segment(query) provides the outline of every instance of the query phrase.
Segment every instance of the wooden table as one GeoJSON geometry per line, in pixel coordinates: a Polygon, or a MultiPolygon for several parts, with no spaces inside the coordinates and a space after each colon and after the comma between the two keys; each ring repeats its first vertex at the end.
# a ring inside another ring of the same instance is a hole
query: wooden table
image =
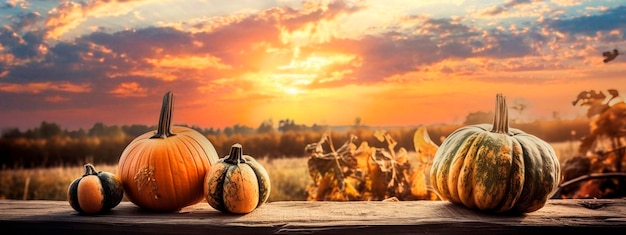
{"type": "Polygon", "coordinates": [[[12,234],[99,234],[116,235],[139,234],[312,234],[417,234],[575,234],[626,234],[626,199],[576,200],[551,199],[547,205],[538,211],[522,215],[495,215],[467,209],[462,206],[442,201],[362,202],[315,202],[297,201],[268,203],[248,214],[242,215],[225,214],[213,209],[205,202],[170,213],[158,213],[142,210],[126,200],[107,214],[91,216],[78,215],[65,201],[32,201],[0,200],[0,227],[4,235],[8,230],[12,234]]]}

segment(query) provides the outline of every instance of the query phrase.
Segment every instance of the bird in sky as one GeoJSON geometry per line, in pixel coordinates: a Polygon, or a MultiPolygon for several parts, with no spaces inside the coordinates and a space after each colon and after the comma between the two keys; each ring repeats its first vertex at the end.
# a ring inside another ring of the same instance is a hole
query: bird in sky
{"type": "Polygon", "coordinates": [[[609,51],[604,52],[603,55],[605,57],[604,62],[605,63],[609,62],[613,60],[617,57],[619,53],[617,49],[614,49],[612,53],[609,51]]]}

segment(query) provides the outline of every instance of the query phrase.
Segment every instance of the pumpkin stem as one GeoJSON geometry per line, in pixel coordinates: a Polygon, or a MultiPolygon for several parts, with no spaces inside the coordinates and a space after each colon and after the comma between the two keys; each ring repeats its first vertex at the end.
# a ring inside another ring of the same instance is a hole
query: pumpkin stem
{"type": "Polygon", "coordinates": [[[162,107],[159,120],[157,131],[154,136],[151,137],[151,139],[158,138],[165,139],[168,137],[176,135],[171,132],[171,124],[173,104],[173,93],[170,91],[164,95],[162,107]]]}
{"type": "Polygon", "coordinates": [[[91,164],[89,163],[84,165],[85,169],[85,174],[83,176],[93,175],[97,175],[98,172],[96,171],[94,166],[91,164]]]}
{"type": "Polygon", "coordinates": [[[506,102],[505,96],[501,94],[497,94],[496,97],[496,104],[494,117],[493,124],[491,131],[491,132],[495,133],[506,134],[511,135],[509,131],[508,108],[506,102]]]}
{"type": "Polygon", "coordinates": [[[227,158],[223,161],[231,164],[235,164],[244,163],[245,161],[242,157],[242,145],[238,143],[232,145],[230,152],[230,154],[226,157],[227,158]]]}

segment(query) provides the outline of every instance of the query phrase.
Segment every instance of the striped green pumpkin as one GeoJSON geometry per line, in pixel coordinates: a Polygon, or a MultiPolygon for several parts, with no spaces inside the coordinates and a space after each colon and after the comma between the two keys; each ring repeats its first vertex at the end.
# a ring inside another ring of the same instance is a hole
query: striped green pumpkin
{"type": "Polygon", "coordinates": [[[508,121],[508,113],[505,97],[498,93],[496,97],[496,109],[493,125],[485,124],[465,126],[456,130],[448,136],[437,150],[430,173],[430,180],[432,187],[442,199],[464,205],[469,208],[499,213],[505,212],[520,213],[526,213],[535,211],[543,207],[548,199],[558,186],[560,179],[560,166],[554,150],[548,143],[534,136],[514,128],[509,128],[508,121]]]}
{"type": "Polygon", "coordinates": [[[68,192],[68,201],[73,209],[82,214],[95,214],[108,211],[118,205],[121,201],[123,197],[123,187],[119,177],[110,172],[96,171],[92,164],[85,164],[85,173],[83,176],[76,179],[69,185],[68,192]]]}
{"type": "Polygon", "coordinates": [[[205,179],[205,189],[207,202],[214,208],[223,212],[238,214],[243,214],[251,212],[260,206],[268,200],[270,191],[270,179],[268,174],[263,166],[250,156],[242,154],[242,148],[241,144],[233,144],[229,155],[219,160],[210,170],[205,179]]]}

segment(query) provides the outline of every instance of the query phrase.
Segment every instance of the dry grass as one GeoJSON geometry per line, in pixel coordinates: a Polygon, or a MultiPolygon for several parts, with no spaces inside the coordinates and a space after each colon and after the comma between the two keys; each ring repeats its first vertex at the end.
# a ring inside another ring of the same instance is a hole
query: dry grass
{"type": "MultiPolygon", "coordinates": [[[[76,167],[58,167],[44,168],[22,169],[4,169],[0,171],[0,199],[15,199],[38,200],[66,200],[67,196],[67,189],[70,183],[75,179],[81,176],[85,173],[84,166],[76,167]]],[[[115,166],[112,165],[108,166],[96,166],[96,170],[103,171],[115,171],[115,166]]]]}
{"type": "Polygon", "coordinates": [[[313,182],[308,173],[307,158],[287,158],[283,159],[277,159],[273,160],[259,159],[258,160],[266,169],[270,177],[271,189],[269,201],[301,201],[306,200],[307,194],[306,187],[313,182]]]}
{"type": "Polygon", "coordinates": [[[561,164],[568,159],[578,155],[578,148],[579,144],[578,142],[566,141],[567,142],[550,143],[554,149],[557,156],[561,164]]]}
{"type": "MultiPolygon", "coordinates": [[[[25,169],[4,169],[0,171],[0,199],[35,200],[67,200],[67,189],[72,181],[84,174],[84,167],[75,166],[77,167],[60,167],[25,169]]],[[[267,169],[272,186],[269,201],[306,200],[306,187],[311,181],[308,175],[307,164],[305,158],[287,158],[274,160],[256,159],[267,169]]],[[[116,165],[96,165],[96,170],[100,171],[117,172],[116,165]]]]}
{"type": "MultiPolygon", "coordinates": [[[[59,167],[27,169],[2,169],[0,172],[0,199],[35,200],[66,200],[67,187],[75,179],[83,175],[85,168],[76,166],[77,167],[59,167]]],[[[307,158],[298,158],[268,159],[256,159],[265,167],[269,174],[272,187],[271,189],[269,201],[299,201],[306,200],[307,195],[306,188],[312,181],[308,174],[307,163],[307,158]]],[[[561,163],[567,159],[575,156],[578,143],[566,142],[551,143],[561,163]]],[[[96,165],[96,170],[103,171],[116,172],[116,165],[96,165]]],[[[409,153],[410,159],[414,158],[414,153],[409,153]]]]}

